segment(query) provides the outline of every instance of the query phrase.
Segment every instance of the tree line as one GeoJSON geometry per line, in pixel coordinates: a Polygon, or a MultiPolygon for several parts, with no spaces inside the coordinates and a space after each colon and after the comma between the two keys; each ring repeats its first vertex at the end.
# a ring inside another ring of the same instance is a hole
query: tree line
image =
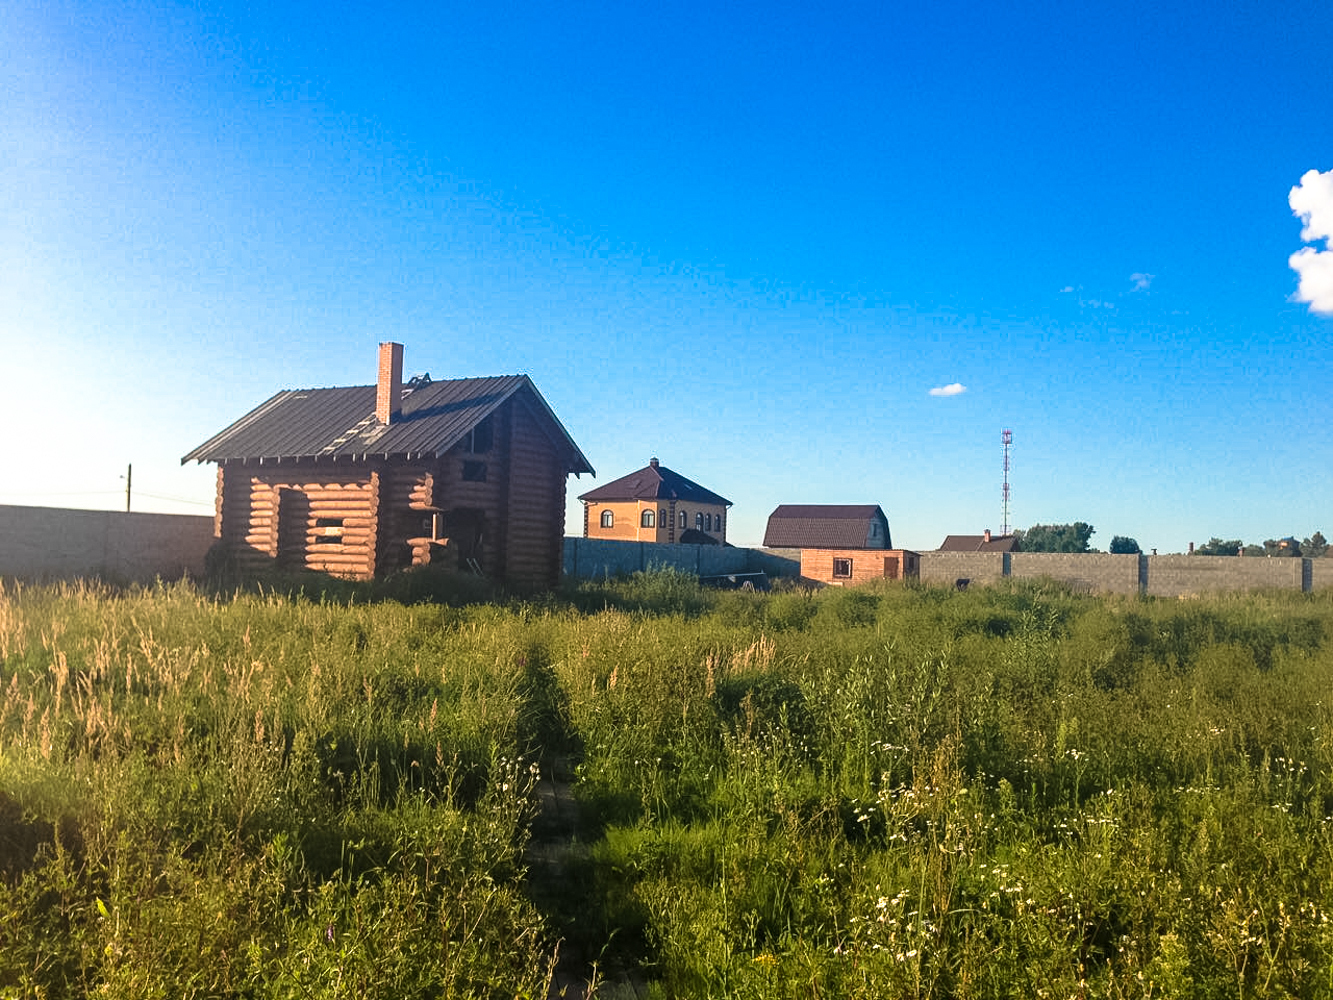
{"type": "MultiPolygon", "coordinates": [[[[1246,544],[1238,539],[1225,540],[1215,537],[1192,550],[1195,555],[1295,557],[1321,558],[1327,554],[1331,543],[1317,529],[1312,535],[1301,540],[1291,536],[1278,539],[1267,539],[1261,544],[1246,544]]],[[[1096,529],[1085,521],[1065,524],[1039,524],[1014,532],[1021,552],[1089,553],[1099,551],[1091,546],[1090,540],[1096,529]]],[[[1137,540],[1128,536],[1114,535],[1107,549],[1112,554],[1140,554],[1142,550],[1137,540]]]]}

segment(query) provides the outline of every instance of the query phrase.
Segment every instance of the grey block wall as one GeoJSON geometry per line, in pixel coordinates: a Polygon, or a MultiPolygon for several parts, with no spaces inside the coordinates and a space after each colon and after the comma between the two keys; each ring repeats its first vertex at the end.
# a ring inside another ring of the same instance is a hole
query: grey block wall
{"type": "Polygon", "coordinates": [[[1010,576],[1014,578],[1036,578],[1047,577],[1064,582],[1077,589],[1092,593],[1110,593],[1138,595],[1141,585],[1141,557],[1137,555],[1123,555],[1096,553],[1020,553],[1010,555],[1011,565],[1010,576]]]}
{"type": "Polygon", "coordinates": [[[1177,596],[1195,593],[1257,590],[1264,589],[1303,589],[1303,558],[1283,558],[1183,555],[1147,556],[1148,568],[1147,594],[1154,596],[1177,596]]]}
{"type": "Polygon", "coordinates": [[[999,582],[1007,575],[1009,554],[997,553],[979,553],[925,552],[920,554],[920,582],[936,586],[954,586],[958,580],[967,579],[970,585],[979,585],[999,582]]]}
{"type": "Polygon", "coordinates": [[[17,506],[0,506],[0,575],[33,580],[69,579],[92,576],[148,582],[157,577],[177,579],[186,574],[202,574],[205,555],[213,542],[214,519],[210,516],[180,515],[17,506]]]}
{"type": "Polygon", "coordinates": [[[771,577],[800,575],[800,550],[769,549],[759,550],[739,547],[674,544],[585,538],[567,535],[564,539],[563,573],[568,577],[586,579],[622,575],[658,568],[669,567],[703,577],[762,572],[771,577]]]}
{"type": "Polygon", "coordinates": [[[1325,557],[1323,558],[1305,560],[1310,566],[1310,590],[1318,590],[1333,587],[1333,558],[1325,557]]]}

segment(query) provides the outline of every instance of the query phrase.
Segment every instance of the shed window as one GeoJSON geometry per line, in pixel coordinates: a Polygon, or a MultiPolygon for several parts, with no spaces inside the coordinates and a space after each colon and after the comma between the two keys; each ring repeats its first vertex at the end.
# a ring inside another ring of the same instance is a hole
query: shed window
{"type": "Polygon", "coordinates": [[[601,513],[600,523],[602,528],[610,528],[614,526],[614,513],[610,508],[601,513]]]}
{"type": "Polygon", "coordinates": [[[852,576],[852,559],[848,558],[833,558],[832,578],[837,579],[850,579],[852,576]]]}
{"type": "Polygon", "coordinates": [[[655,527],[655,513],[651,510],[643,510],[641,517],[641,527],[646,528],[651,528],[655,527]]]}

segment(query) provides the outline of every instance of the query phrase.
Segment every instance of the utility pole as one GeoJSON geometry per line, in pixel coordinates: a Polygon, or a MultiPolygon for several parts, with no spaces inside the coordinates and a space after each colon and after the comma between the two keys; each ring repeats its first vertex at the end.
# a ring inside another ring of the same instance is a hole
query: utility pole
{"type": "Polygon", "coordinates": [[[126,483],[125,509],[128,514],[131,508],[131,495],[132,473],[132,463],[127,464],[126,483]]]}

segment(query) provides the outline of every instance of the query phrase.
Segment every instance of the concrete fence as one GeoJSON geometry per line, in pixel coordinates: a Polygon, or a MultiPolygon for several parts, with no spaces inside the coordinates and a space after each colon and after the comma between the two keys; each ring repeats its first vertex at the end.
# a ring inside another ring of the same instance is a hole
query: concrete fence
{"type": "MultiPolygon", "coordinates": [[[[39,581],[93,576],[145,582],[203,573],[205,555],[214,540],[212,517],[0,505],[0,576],[39,581]]],[[[1279,589],[1309,592],[1333,587],[1333,558],[1309,559],[1293,558],[1030,553],[964,553],[920,552],[920,581],[929,585],[954,587],[963,579],[969,586],[991,584],[1007,579],[1051,578],[1088,592],[1173,597],[1192,594],[1279,589]]],[[[763,573],[770,577],[799,577],[801,551],[671,544],[565,537],[563,573],[572,578],[596,578],[669,566],[704,578],[763,573]]]]}
{"type": "Polygon", "coordinates": [[[739,547],[660,543],[565,537],[563,571],[567,577],[586,579],[622,575],[658,568],[672,568],[703,577],[715,577],[762,572],[769,576],[799,576],[800,550],[752,549],[739,547]]]}
{"type": "Polygon", "coordinates": [[[155,578],[177,579],[186,574],[202,574],[205,556],[213,541],[214,519],[210,516],[179,515],[0,505],[0,576],[36,581],[98,576],[114,580],[150,582],[155,578]]]}
{"type": "Polygon", "coordinates": [[[960,553],[926,552],[921,554],[921,581],[935,585],[955,585],[963,579],[970,585],[993,583],[1003,579],[1049,578],[1087,592],[1174,597],[1212,592],[1238,592],[1271,589],[1309,591],[1333,587],[1333,558],[1319,559],[1182,555],[1115,555],[1100,553],[960,553]]]}

